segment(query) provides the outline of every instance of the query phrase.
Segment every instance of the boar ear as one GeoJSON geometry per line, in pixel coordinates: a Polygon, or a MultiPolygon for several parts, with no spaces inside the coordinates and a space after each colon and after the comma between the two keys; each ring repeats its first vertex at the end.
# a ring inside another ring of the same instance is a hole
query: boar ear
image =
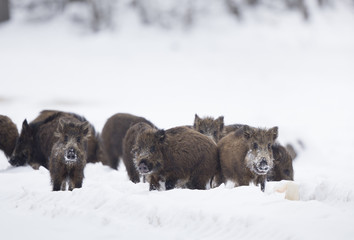
{"type": "Polygon", "coordinates": [[[62,134],[64,130],[64,126],[66,122],[63,118],[60,118],[58,124],[57,129],[54,134],[54,136],[59,138],[62,134]]]}
{"type": "Polygon", "coordinates": [[[243,135],[247,140],[251,138],[253,135],[253,130],[247,125],[245,125],[242,127],[243,131],[243,135]]]}
{"type": "Polygon", "coordinates": [[[63,132],[64,128],[64,127],[67,122],[64,118],[60,118],[58,123],[58,127],[57,132],[63,132]]]}
{"type": "Polygon", "coordinates": [[[277,139],[278,135],[278,127],[276,127],[278,126],[274,127],[268,130],[268,133],[272,134],[271,135],[272,140],[275,141],[277,139]]]}
{"type": "Polygon", "coordinates": [[[219,130],[222,131],[223,131],[224,125],[224,116],[220,116],[217,120],[217,121],[219,125],[219,130]]]}
{"type": "Polygon", "coordinates": [[[156,137],[161,144],[165,139],[165,130],[161,129],[162,130],[157,130],[155,134],[156,137]]]}
{"type": "Polygon", "coordinates": [[[25,119],[22,124],[22,131],[24,131],[24,133],[31,133],[31,128],[28,123],[27,120],[28,119],[25,119]]]}
{"type": "Polygon", "coordinates": [[[90,123],[86,121],[82,123],[81,128],[84,136],[85,136],[89,137],[90,135],[90,123]]]}
{"type": "Polygon", "coordinates": [[[199,124],[200,118],[197,114],[195,114],[194,127],[195,129],[198,124],[199,124]]]}
{"type": "Polygon", "coordinates": [[[27,120],[28,119],[25,119],[22,124],[22,129],[26,129],[30,127],[29,126],[27,120]]]}

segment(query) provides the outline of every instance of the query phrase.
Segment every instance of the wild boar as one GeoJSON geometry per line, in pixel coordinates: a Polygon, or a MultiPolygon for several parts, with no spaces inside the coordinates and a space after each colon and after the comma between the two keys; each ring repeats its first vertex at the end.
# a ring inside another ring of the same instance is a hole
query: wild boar
{"type": "MultiPolygon", "coordinates": [[[[9,161],[12,166],[22,166],[26,164],[31,165],[34,169],[38,169],[41,166],[48,168],[48,159],[51,153],[53,146],[57,139],[53,134],[57,129],[60,117],[71,117],[77,119],[78,121],[85,122],[85,118],[75,114],[57,111],[44,111],[34,120],[29,125],[26,119],[23,122],[21,132],[16,144],[14,151],[9,161]]],[[[96,136],[93,135],[95,131],[93,126],[90,123],[90,130],[91,134],[89,138],[88,149],[88,160],[95,161],[96,157],[96,149],[98,145],[96,136]]]]}
{"type": "Polygon", "coordinates": [[[196,131],[185,127],[176,127],[168,130],[156,129],[153,128],[144,130],[137,136],[136,143],[133,149],[134,157],[134,163],[140,174],[145,175],[150,185],[150,190],[162,190],[161,182],[165,182],[165,189],[168,190],[178,187],[186,187],[190,189],[205,189],[217,173],[218,166],[217,149],[215,144],[211,139],[196,131]]]}
{"type": "Polygon", "coordinates": [[[19,135],[17,127],[15,123],[8,117],[4,115],[0,115],[0,150],[4,151],[6,158],[10,158],[15,147],[17,139],[18,139],[19,135]]]}
{"type": "Polygon", "coordinates": [[[195,118],[193,126],[194,129],[202,134],[203,134],[209,137],[216,143],[219,141],[222,136],[224,125],[224,118],[225,117],[221,116],[216,119],[212,117],[207,117],[201,118],[196,114],[195,113],[195,118]]]}
{"type": "Polygon", "coordinates": [[[151,122],[142,117],[140,117],[125,113],[117,113],[109,118],[106,122],[102,130],[101,136],[101,140],[100,144],[101,154],[100,158],[102,163],[109,166],[114,169],[118,169],[119,163],[121,158],[123,154],[123,139],[125,135],[129,128],[135,124],[140,122],[144,122],[152,126],[155,126],[151,122]]]}
{"type": "Polygon", "coordinates": [[[142,132],[148,129],[154,128],[154,127],[144,122],[140,122],[140,123],[135,124],[131,127],[128,130],[123,140],[123,161],[125,165],[129,178],[132,182],[136,183],[140,182],[140,175],[134,163],[133,158],[134,160],[134,155],[132,152],[134,146],[136,141],[137,136],[142,132]]]}
{"type": "Polygon", "coordinates": [[[54,134],[57,139],[52,148],[49,160],[49,170],[53,187],[53,191],[66,190],[66,183],[69,182],[69,190],[73,190],[75,188],[81,188],[82,186],[84,175],[84,169],[87,159],[88,138],[90,135],[90,124],[86,121],[82,122],[72,117],[60,118],[56,132],[54,134]]]}
{"type": "Polygon", "coordinates": [[[267,175],[267,180],[269,181],[294,180],[293,160],[291,155],[286,148],[279,144],[280,143],[275,143],[272,147],[273,154],[274,160],[274,165],[273,169],[271,169],[267,175]]]}
{"type": "Polygon", "coordinates": [[[274,160],[273,156],[272,147],[278,135],[278,127],[274,127],[268,130],[265,129],[255,128],[245,125],[237,131],[230,133],[219,141],[218,148],[221,170],[221,175],[220,180],[223,182],[230,180],[234,182],[236,186],[248,185],[252,182],[261,185],[261,190],[264,191],[266,178],[267,174],[274,164],[273,161],[274,160]]]}

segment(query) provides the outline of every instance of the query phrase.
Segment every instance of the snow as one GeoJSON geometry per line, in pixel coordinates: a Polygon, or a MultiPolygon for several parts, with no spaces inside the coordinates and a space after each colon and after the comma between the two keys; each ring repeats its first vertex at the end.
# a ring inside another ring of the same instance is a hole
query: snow
{"type": "Polygon", "coordinates": [[[200,116],[225,116],[225,124],[244,123],[258,127],[279,127],[279,141],[283,144],[290,142],[300,151],[294,164],[295,182],[299,188],[300,201],[285,200],[285,194],[276,191],[281,183],[273,182],[267,183],[265,193],[255,186],[233,188],[228,184],[205,191],[182,189],[167,191],[150,191],[147,183],[134,184],[129,181],[123,164],[117,172],[101,164],[87,164],[83,187],[70,192],[51,192],[49,171],[42,167],[36,171],[28,167],[13,168],[8,164],[4,154],[0,152],[0,234],[3,239],[61,239],[65,238],[102,239],[323,239],[352,239],[354,216],[354,134],[353,92],[354,86],[354,45],[353,10],[338,7],[334,10],[316,11],[308,23],[293,15],[276,17],[258,12],[247,15],[247,21],[237,22],[233,19],[217,15],[198,22],[196,28],[167,30],[156,27],[143,27],[127,13],[120,18],[131,19],[120,23],[116,30],[93,34],[80,30],[63,16],[44,23],[28,22],[21,12],[15,12],[13,21],[0,25],[0,113],[8,116],[21,128],[23,119],[32,121],[42,109],[56,109],[83,114],[100,132],[107,118],[118,112],[127,112],[145,117],[161,128],[167,129],[176,126],[193,124],[195,112],[200,116]],[[299,147],[298,140],[304,142],[305,148],[299,147]]]}

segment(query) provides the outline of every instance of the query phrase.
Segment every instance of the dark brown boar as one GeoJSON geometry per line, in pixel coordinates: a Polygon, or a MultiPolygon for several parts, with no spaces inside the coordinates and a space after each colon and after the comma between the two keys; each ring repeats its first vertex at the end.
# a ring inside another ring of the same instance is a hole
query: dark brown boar
{"type": "Polygon", "coordinates": [[[109,118],[106,122],[102,130],[101,136],[101,140],[100,144],[101,154],[100,158],[103,164],[107,165],[114,169],[118,169],[120,159],[123,154],[123,139],[125,135],[129,128],[135,124],[140,122],[144,122],[152,126],[155,126],[151,122],[142,117],[140,117],[125,113],[117,113],[109,118]]]}
{"type": "MultiPolygon", "coordinates": [[[[221,138],[225,136],[231,132],[233,132],[243,127],[245,125],[243,124],[234,124],[230,125],[227,125],[225,126],[223,131],[221,135],[221,138]]],[[[293,146],[292,144],[288,143],[287,145],[286,143],[286,148],[292,159],[293,161],[297,156],[297,152],[293,146]]],[[[298,144],[303,148],[304,148],[303,142],[300,140],[298,140],[298,144]]]]}
{"type": "Polygon", "coordinates": [[[123,140],[123,161],[125,165],[129,178],[132,182],[136,183],[140,182],[140,175],[134,163],[134,155],[132,152],[134,146],[136,141],[137,136],[145,130],[154,128],[154,126],[152,126],[144,122],[140,122],[140,123],[135,124],[131,127],[128,130],[123,140]]]}
{"type": "MultiPolygon", "coordinates": [[[[48,168],[48,159],[51,153],[52,148],[56,140],[55,136],[53,134],[57,129],[60,117],[71,117],[83,122],[87,121],[83,118],[76,114],[58,111],[46,110],[41,112],[39,116],[28,125],[27,119],[23,121],[21,132],[16,144],[14,151],[9,161],[12,166],[21,166],[27,164],[31,165],[34,169],[38,169],[41,166],[48,168]]],[[[97,158],[96,153],[96,149],[98,145],[96,136],[92,136],[95,132],[94,127],[90,124],[90,130],[91,134],[89,138],[88,151],[88,161],[94,162],[97,158]]]]}
{"type": "Polygon", "coordinates": [[[278,135],[278,128],[274,127],[268,130],[264,129],[250,127],[246,125],[238,130],[229,134],[220,140],[218,144],[219,157],[221,168],[221,180],[224,182],[230,180],[234,182],[235,186],[248,185],[252,182],[261,185],[261,190],[264,191],[266,178],[268,172],[273,166],[273,156],[272,147],[278,135]]]}
{"type": "Polygon", "coordinates": [[[17,127],[10,118],[4,115],[0,115],[0,150],[4,151],[6,158],[10,158],[15,147],[17,139],[18,139],[19,135],[17,127]]]}
{"type": "MultiPolygon", "coordinates": [[[[98,158],[99,150],[99,135],[95,130],[94,126],[90,123],[90,129],[91,135],[89,136],[88,143],[88,151],[87,162],[90,163],[95,163],[99,161],[99,156],[98,158]]],[[[54,110],[44,110],[40,112],[40,114],[31,123],[43,122],[43,121],[56,114],[60,113],[61,117],[65,117],[65,116],[69,117],[73,117],[83,122],[88,120],[86,118],[75,113],[69,112],[65,112],[54,110]]]]}
{"type": "Polygon", "coordinates": [[[273,154],[274,160],[274,165],[273,169],[270,170],[267,175],[267,180],[269,181],[294,180],[293,160],[291,155],[286,148],[279,144],[280,143],[275,143],[272,147],[273,154]]]}
{"type": "MultiPolygon", "coordinates": [[[[292,180],[293,180],[293,167],[292,163],[297,154],[295,150],[291,144],[286,144],[286,149],[278,143],[275,143],[272,147],[274,159],[274,165],[273,169],[270,170],[267,175],[267,180],[269,181],[292,180]]],[[[236,131],[244,126],[243,124],[234,124],[230,125],[226,125],[223,132],[224,136],[225,136],[231,132],[232,132],[236,131]]]]}
{"type": "Polygon", "coordinates": [[[287,151],[290,155],[293,161],[297,156],[297,152],[293,146],[293,145],[289,143],[286,145],[286,149],[287,151]]]}
{"type": "Polygon", "coordinates": [[[82,186],[84,175],[84,169],[87,159],[87,152],[88,138],[90,135],[90,125],[87,121],[83,122],[71,117],[59,118],[59,123],[55,133],[56,141],[53,146],[51,152],[49,159],[49,170],[53,187],[53,191],[66,190],[66,183],[69,182],[69,190],[73,190],[75,188],[81,188],[82,186]]]}
{"type": "Polygon", "coordinates": [[[134,160],[136,167],[141,174],[146,176],[150,186],[150,190],[162,190],[160,182],[165,182],[165,189],[168,190],[177,187],[186,187],[192,189],[205,189],[216,174],[218,162],[216,145],[212,140],[196,131],[185,127],[178,127],[167,130],[147,129],[138,135],[133,151],[134,155],[134,160]]]}
{"type": "Polygon", "coordinates": [[[194,129],[202,134],[206,135],[210,138],[216,143],[219,141],[222,136],[224,125],[224,118],[225,117],[221,116],[216,119],[212,117],[205,117],[201,118],[196,114],[195,113],[195,118],[193,126],[194,129]]]}

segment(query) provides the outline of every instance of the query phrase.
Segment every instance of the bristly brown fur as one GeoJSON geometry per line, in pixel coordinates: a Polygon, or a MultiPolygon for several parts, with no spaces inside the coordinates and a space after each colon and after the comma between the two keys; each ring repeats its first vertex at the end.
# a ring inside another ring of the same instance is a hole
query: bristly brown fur
{"type": "MultiPolygon", "coordinates": [[[[38,169],[40,165],[48,169],[48,159],[51,153],[53,146],[57,139],[53,133],[57,130],[59,119],[63,117],[70,117],[82,122],[87,120],[77,114],[51,110],[45,110],[40,113],[38,117],[28,124],[26,119],[23,121],[21,132],[11,158],[9,162],[14,166],[21,166],[27,164],[31,165],[34,169],[38,169]]],[[[88,162],[97,162],[97,154],[98,142],[94,127],[90,125],[91,136],[89,137],[88,150],[88,162]]]]}
{"type": "Polygon", "coordinates": [[[223,131],[224,127],[224,118],[225,117],[221,116],[216,119],[212,117],[207,117],[201,118],[196,114],[195,113],[195,118],[193,126],[194,129],[202,134],[203,134],[209,137],[216,143],[219,141],[222,136],[223,131]]]}
{"type": "Polygon", "coordinates": [[[134,155],[132,151],[134,146],[135,145],[137,136],[145,130],[155,128],[155,127],[148,124],[144,122],[140,122],[140,123],[135,124],[131,127],[128,130],[123,140],[123,161],[125,165],[129,178],[132,182],[136,183],[140,182],[140,175],[136,168],[136,167],[133,160],[134,159],[134,155]]]}
{"type": "MultiPolygon", "coordinates": [[[[274,165],[273,169],[271,169],[267,175],[267,181],[294,180],[294,173],[292,164],[294,159],[296,156],[296,152],[291,144],[287,144],[285,148],[278,143],[275,143],[272,147],[274,159],[274,165]]],[[[240,124],[233,124],[231,125],[224,126],[223,137],[232,132],[234,132],[246,125],[240,124]]]]}
{"type": "Polygon", "coordinates": [[[292,157],[286,148],[282,146],[278,143],[275,143],[272,147],[273,154],[274,158],[274,168],[271,170],[267,176],[268,180],[269,181],[294,180],[293,160],[292,157]]]}
{"type": "MultiPolygon", "coordinates": [[[[86,118],[75,113],[69,112],[63,112],[55,110],[45,110],[41,111],[39,116],[30,123],[33,124],[44,122],[47,121],[47,122],[58,117],[63,117],[67,116],[76,118],[77,119],[82,122],[88,121],[86,119],[86,118]]],[[[90,128],[91,135],[89,136],[88,143],[88,153],[87,162],[90,163],[94,163],[99,162],[99,135],[95,130],[94,126],[91,123],[90,128]]]]}
{"type": "Polygon", "coordinates": [[[17,139],[18,139],[19,135],[17,127],[12,121],[10,118],[4,115],[0,115],[0,150],[4,151],[6,158],[10,158],[15,147],[17,139]]]}
{"type": "Polygon", "coordinates": [[[223,131],[221,135],[221,138],[224,137],[230,133],[236,131],[246,125],[242,124],[233,124],[231,125],[226,125],[223,129],[223,131]]]}
{"type": "Polygon", "coordinates": [[[134,161],[137,168],[140,172],[147,175],[147,179],[150,184],[150,190],[161,189],[160,181],[165,182],[166,190],[172,189],[178,186],[186,187],[192,189],[205,189],[207,184],[209,184],[211,179],[217,174],[218,159],[217,158],[217,149],[215,143],[207,137],[193,130],[186,127],[176,127],[166,131],[162,130],[148,129],[138,135],[133,151],[135,155],[134,161]]]}
{"type": "Polygon", "coordinates": [[[228,180],[235,182],[236,186],[247,185],[252,182],[256,184],[261,184],[261,189],[264,190],[266,178],[266,174],[269,168],[273,167],[273,155],[271,147],[274,143],[278,135],[278,128],[276,127],[268,130],[257,128],[253,128],[246,125],[240,129],[227,135],[218,142],[218,147],[221,169],[221,176],[218,178],[219,184],[228,180]]]}
{"type": "Polygon", "coordinates": [[[286,149],[287,151],[290,155],[293,161],[297,156],[297,152],[293,146],[293,145],[289,143],[287,144],[286,145],[286,149]]]}
{"type": "Polygon", "coordinates": [[[100,151],[101,149],[100,158],[101,162],[105,165],[107,165],[114,169],[118,169],[120,159],[123,154],[123,139],[126,133],[130,127],[137,123],[142,122],[146,123],[152,126],[155,126],[151,122],[142,117],[140,117],[125,113],[117,113],[109,118],[106,122],[102,130],[100,144],[100,151]]]}
{"type": "Polygon", "coordinates": [[[90,124],[86,121],[82,122],[75,118],[70,117],[59,118],[59,123],[55,135],[58,139],[54,144],[49,159],[49,170],[53,187],[53,191],[66,190],[66,182],[69,181],[69,190],[73,190],[75,188],[81,188],[84,176],[84,169],[87,159],[87,150],[88,138],[90,135],[90,124]]]}

